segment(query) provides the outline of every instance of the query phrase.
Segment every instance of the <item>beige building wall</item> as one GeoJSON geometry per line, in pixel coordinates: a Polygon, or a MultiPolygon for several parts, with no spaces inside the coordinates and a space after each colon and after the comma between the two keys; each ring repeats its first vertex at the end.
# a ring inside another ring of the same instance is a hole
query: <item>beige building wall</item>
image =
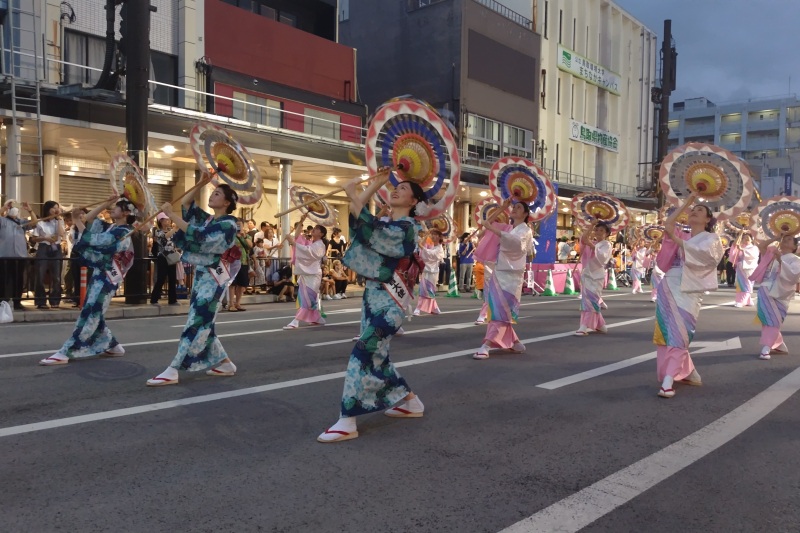
{"type": "Polygon", "coordinates": [[[582,186],[594,186],[622,196],[635,194],[635,187],[648,180],[649,166],[639,163],[652,161],[654,125],[650,89],[656,78],[657,35],[611,1],[603,0],[538,0],[531,4],[531,13],[536,9],[535,18],[538,32],[542,35],[541,55],[542,71],[541,75],[542,105],[539,122],[537,161],[544,163],[548,170],[557,170],[559,181],[582,186]],[[559,68],[559,44],[573,53],[585,57],[590,62],[619,75],[618,95],[559,68]],[[617,136],[618,148],[616,152],[570,138],[573,121],[617,136]],[[545,152],[540,151],[544,140],[545,152]]]}

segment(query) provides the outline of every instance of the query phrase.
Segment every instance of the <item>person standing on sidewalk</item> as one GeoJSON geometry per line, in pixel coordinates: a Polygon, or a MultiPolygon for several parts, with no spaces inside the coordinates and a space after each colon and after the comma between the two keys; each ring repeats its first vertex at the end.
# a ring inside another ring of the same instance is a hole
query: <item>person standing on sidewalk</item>
{"type": "Polygon", "coordinates": [[[35,267],[36,276],[35,293],[35,302],[37,309],[48,309],[48,296],[51,308],[59,309],[62,289],[61,284],[61,277],[63,253],[61,247],[61,243],[66,235],[63,223],[60,217],[61,213],[59,204],[54,201],[48,201],[43,204],[42,218],[53,217],[47,220],[39,220],[32,233],[32,240],[36,244],[35,267]],[[45,288],[45,280],[49,274],[50,281],[49,296],[45,288]]]}
{"type": "MultiPolygon", "coordinates": [[[[19,310],[24,310],[21,301],[25,266],[28,255],[24,224],[27,222],[19,219],[19,208],[13,207],[13,203],[9,200],[0,211],[0,301],[12,300],[14,309],[19,310]]],[[[36,224],[37,218],[35,214],[30,208],[27,202],[23,202],[22,206],[30,215],[32,224],[36,224]]]]}
{"type": "Polygon", "coordinates": [[[473,243],[471,234],[464,232],[459,240],[458,253],[459,270],[458,275],[458,284],[461,292],[471,292],[473,284],[472,282],[473,274],[474,259],[473,255],[475,248],[473,243]]]}
{"type": "MultiPolygon", "coordinates": [[[[237,194],[228,184],[221,184],[214,189],[208,200],[209,208],[213,210],[213,214],[206,213],[197,206],[191,196],[182,203],[182,215],[174,212],[171,204],[165,203],[161,210],[179,227],[173,239],[176,246],[183,251],[182,261],[196,266],[186,326],[181,335],[177,353],[167,369],[157,376],[147,381],[147,386],[155,387],[178,384],[179,378],[179,369],[194,371],[206,370],[206,374],[212,376],[234,376],[237,369],[228,356],[214,330],[214,325],[222,294],[226,290],[230,277],[227,265],[221,261],[222,255],[233,246],[237,232],[237,219],[229,214],[236,210],[237,194]]],[[[207,174],[203,179],[207,184],[212,179],[207,174]]]]}
{"type": "Polygon", "coordinates": [[[63,365],[70,361],[100,355],[121,356],[126,352],[105,323],[105,316],[114,294],[134,261],[134,252],[129,234],[135,218],[133,204],[128,200],[115,195],[86,215],[86,227],[77,211],[73,213],[75,223],[81,233],[80,239],[74,246],[76,253],[82,257],[85,264],[94,270],[87,287],[85,303],[77,320],[72,334],[57,352],[38,362],[43,366],[63,365]],[[98,219],[99,212],[108,208],[114,223],[110,224],[98,219]]]}
{"type": "Polygon", "coordinates": [[[177,305],[177,295],[176,291],[177,281],[177,262],[170,263],[167,258],[172,254],[177,254],[172,238],[176,231],[167,215],[160,213],[157,217],[157,226],[153,231],[153,243],[152,252],[156,269],[156,278],[151,295],[150,304],[157,304],[162,294],[164,282],[167,281],[168,305],[177,305]]]}

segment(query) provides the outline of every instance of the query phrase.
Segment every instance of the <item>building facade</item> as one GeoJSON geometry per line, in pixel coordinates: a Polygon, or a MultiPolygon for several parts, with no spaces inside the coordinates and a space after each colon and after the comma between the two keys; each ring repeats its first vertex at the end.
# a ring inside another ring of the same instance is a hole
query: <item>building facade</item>
{"type": "MultiPolygon", "coordinates": [[[[259,206],[239,213],[274,222],[272,215],[288,204],[288,187],[299,183],[320,192],[329,192],[335,183],[363,174],[363,131],[367,109],[358,99],[354,49],[337,43],[336,0],[152,0],[149,124],[148,179],[158,201],[174,198],[193,185],[198,173],[186,134],[199,119],[225,126],[250,151],[262,175],[265,197],[259,206]]],[[[121,76],[111,87],[97,88],[107,56],[105,0],[11,0],[6,11],[0,10],[4,41],[3,67],[5,95],[0,103],[3,120],[2,196],[35,202],[54,199],[66,204],[85,204],[108,196],[108,156],[125,147],[125,79],[121,76]],[[24,101],[37,103],[26,107],[17,105],[24,101]]],[[[115,42],[120,41],[121,7],[116,5],[115,42]]],[[[118,63],[117,51],[112,49],[114,72],[118,63]]],[[[333,198],[334,203],[345,204],[345,195],[333,198]]],[[[346,210],[340,217],[346,225],[346,210]]]]}
{"type": "Polygon", "coordinates": [[[669,125],[670,149],[689,142],[707,142],[723,147],[747,161],[756,180],[760,181],[760,191],[763,198],[785,193],[798,194],[800,187],[794,181],[800,178],[800,101],[794,94],[782,97],[760,98],[744,101],[716,104],[703,97],[673,103],[669,125]]]}

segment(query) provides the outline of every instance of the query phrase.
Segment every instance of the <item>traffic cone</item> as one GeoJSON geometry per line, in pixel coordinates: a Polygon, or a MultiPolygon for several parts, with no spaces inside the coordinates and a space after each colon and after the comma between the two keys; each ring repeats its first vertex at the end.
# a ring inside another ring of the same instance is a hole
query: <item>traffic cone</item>
{"type": "Polygon", "coordinates": [[[450,275],[448,291],[446,297],[453,298],[460,298],[460,294],[459,294],[456,280],[455,275],[453,270],[451,270],[450,275]]]}
{"type": "Polygon", "coordinates": [[[541,295],[548,296],[555,296],[556,294],[554,287],[553,279],[552,274],[552,270],[549,269],[548,272],[545,287],[541,295]]]}
{"type": "Polygon", "coordinates": [[[616,282],[614,270],[613,268],[608,268],[608,283],[606,289],[612,291],[618,291],[619,289],[616,282]]]}
{"type": "Polygon", "coordinates": [[[574,282],[572,275],[572,270],[568,268],[567,273],[567,277],[565,283],[564,292],[563,290],[562,295],[574,295],[576,294],[574,282]]]}

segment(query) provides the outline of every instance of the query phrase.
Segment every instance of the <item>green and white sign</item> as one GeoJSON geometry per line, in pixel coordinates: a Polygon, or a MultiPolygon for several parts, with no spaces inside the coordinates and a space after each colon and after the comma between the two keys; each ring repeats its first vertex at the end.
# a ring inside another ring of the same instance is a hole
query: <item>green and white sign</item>
{"type": "Polygon", "coordinates": [[[571,119],[570,128],[570,139],[588,144],[614,152],[619,152],[619,137],[612,133],[598,129],[583,123],[571,119]]]}
{"type": "Polygon", "coordinates": [[[597,86],[602,88],[616,95],[620,95],[621,81],[620,75],[607,69],[564,47],[558,44],[558,68],[597,86]]]}

